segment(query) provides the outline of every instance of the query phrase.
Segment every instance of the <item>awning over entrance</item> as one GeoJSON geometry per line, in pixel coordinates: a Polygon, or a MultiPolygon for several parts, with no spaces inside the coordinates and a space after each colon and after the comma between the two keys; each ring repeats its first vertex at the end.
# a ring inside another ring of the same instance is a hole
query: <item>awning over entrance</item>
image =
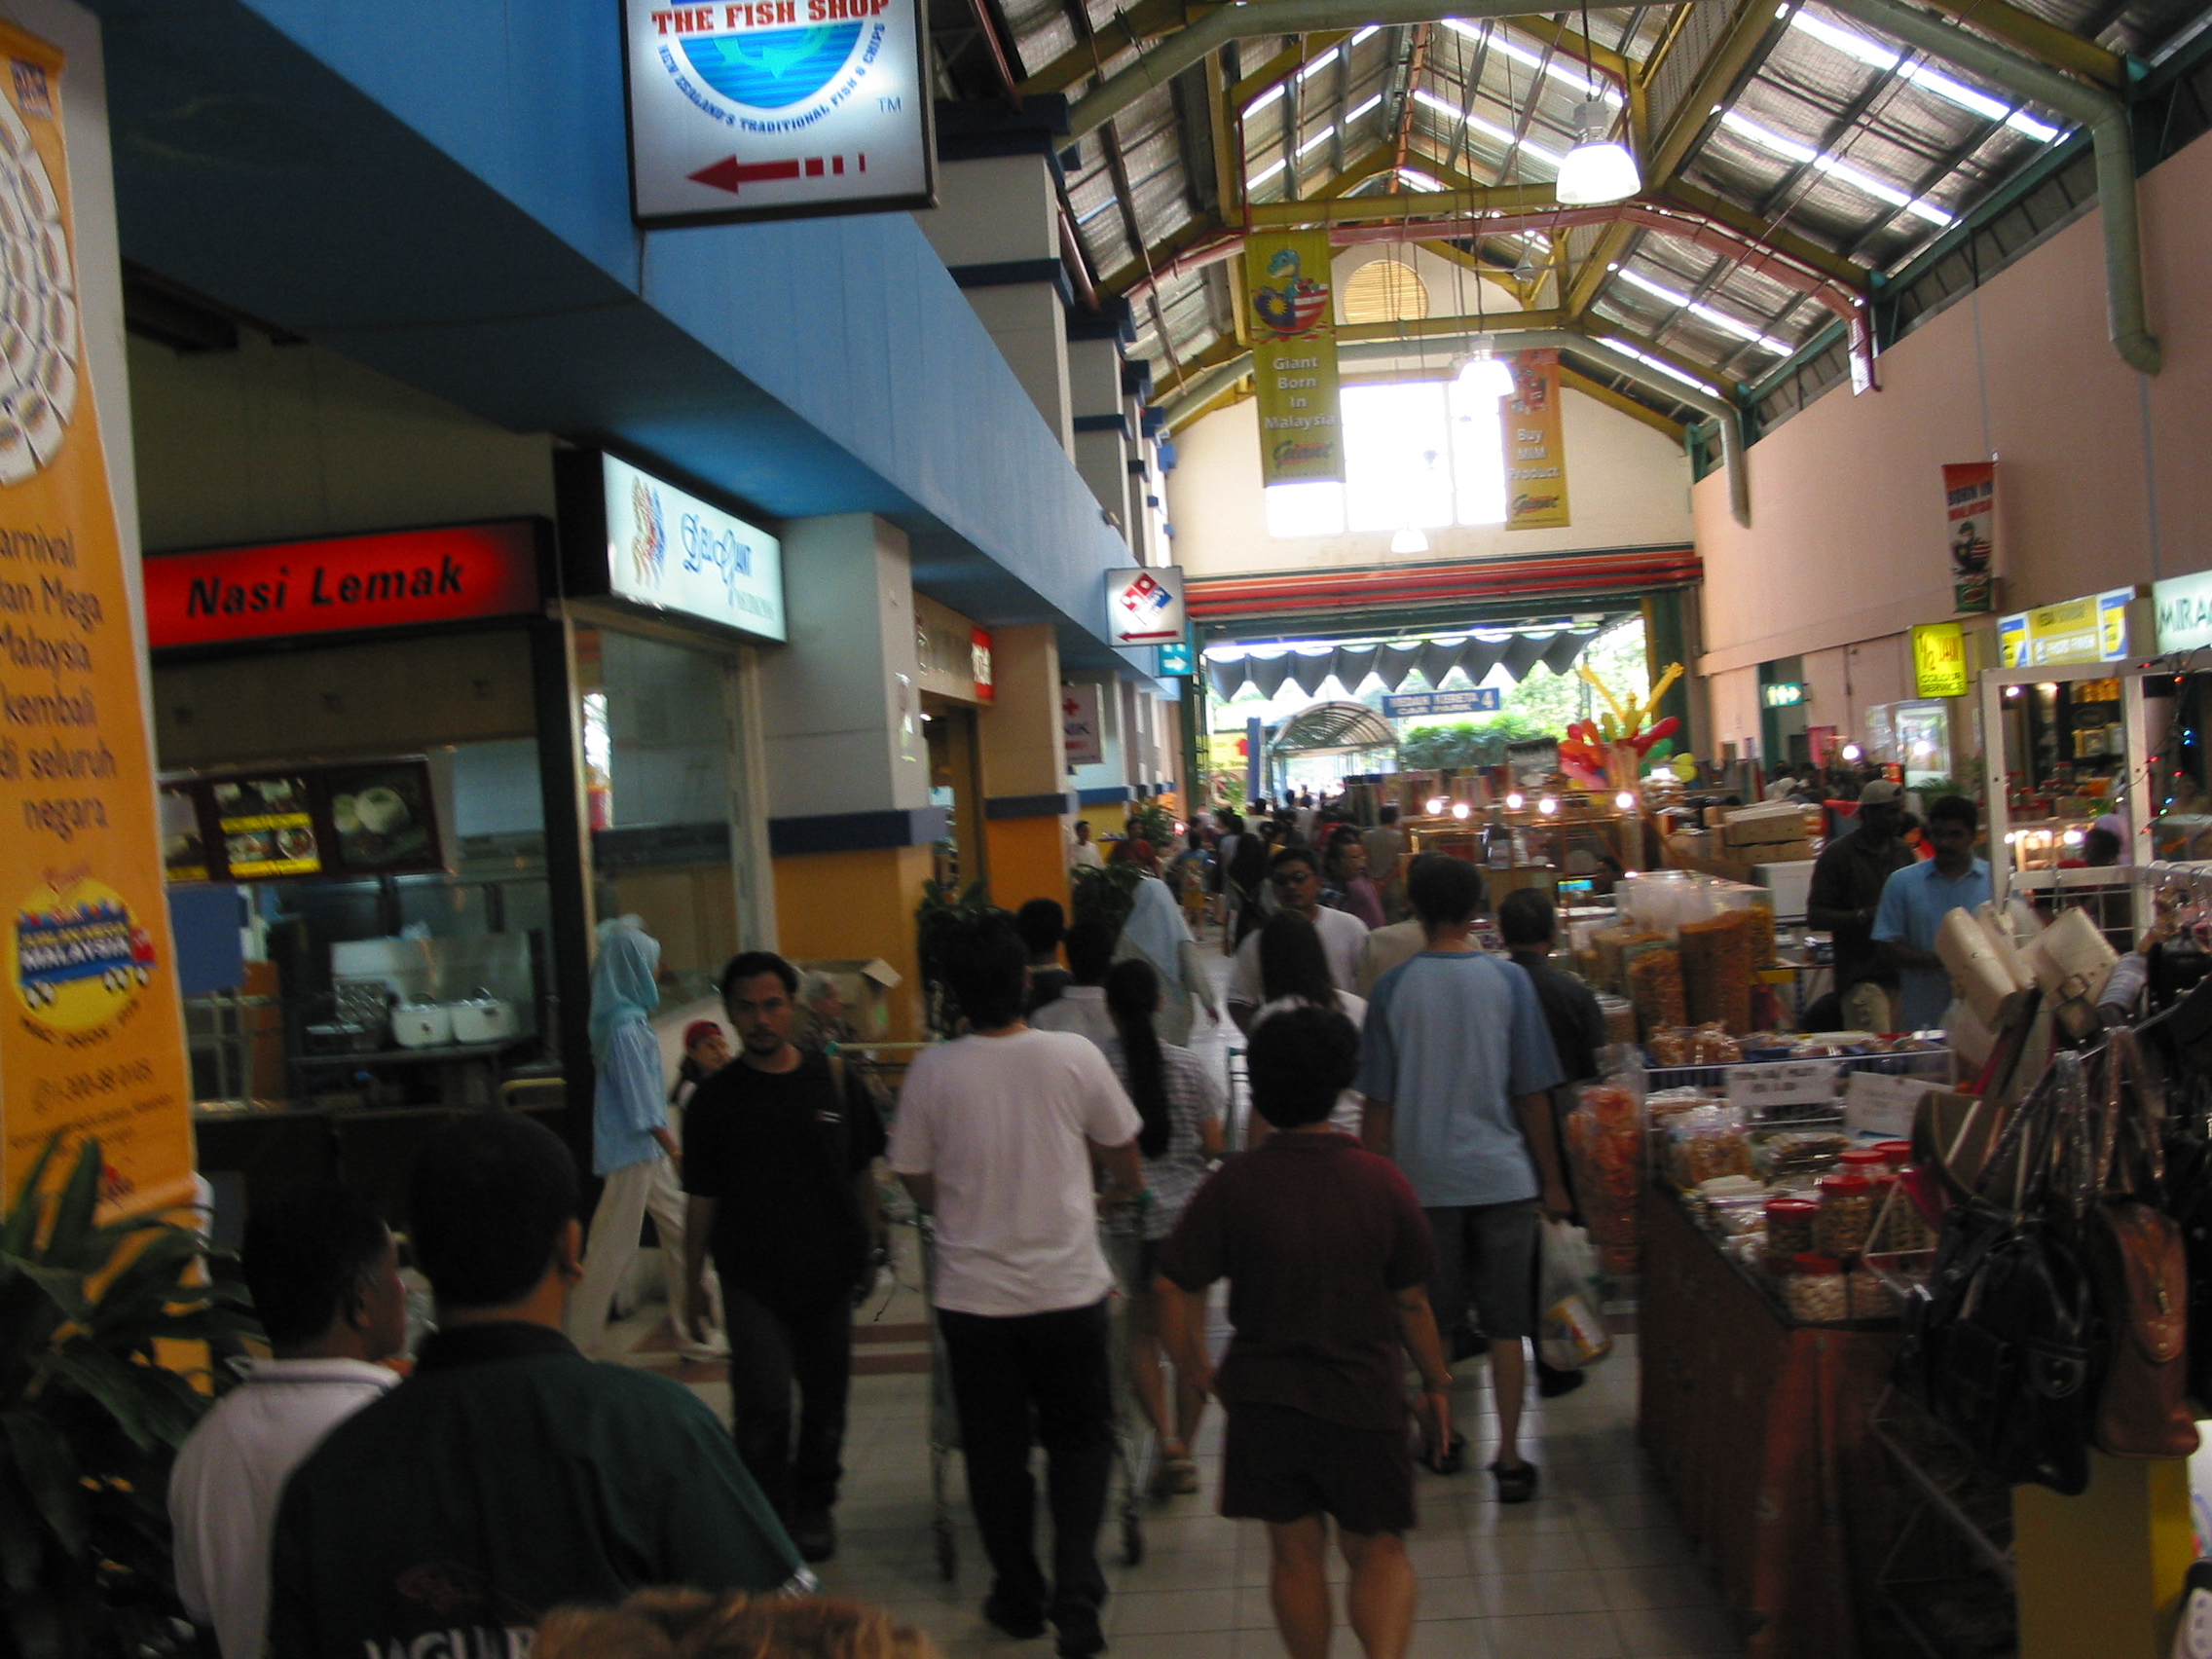
{"type": "Polygon", "coordinates": [[[1364,704],[1346,701],[1332,701],[1310,706],[1288,719],[1268,742],[1271,753],[1281,755],[1382,749],[1396,750],[1397,740],[1387,720],[1364,704]]]}
{"type": "MultiPolygon", "coordinates": [[[[1393,691],[1418,668],[1433,688],[1456,666],[1477,685],[1500,663],[1518,682],[1539,664],[1564,675],[1598,635],[1598,629],[1569,629],[1548,634],[1518,634],[1502,639],[1468,638],[1456,642],[1419,642],[1405,645],[1341,646],[1311,654],[1294,650],[1272,657],[1248,656],[1206,661],[1208,682],[1218,698],[1228,702],[1248,680],[1266,697],[1272,698],[1287,681],[1312,696],[1332,675],[1348,691],[1356,691],[1372,672],[1381,678],[1386,690],[1393,691]]],[[[1348,704],[1330,704],[1323,707],[1360,707],[1348,704]]]]}

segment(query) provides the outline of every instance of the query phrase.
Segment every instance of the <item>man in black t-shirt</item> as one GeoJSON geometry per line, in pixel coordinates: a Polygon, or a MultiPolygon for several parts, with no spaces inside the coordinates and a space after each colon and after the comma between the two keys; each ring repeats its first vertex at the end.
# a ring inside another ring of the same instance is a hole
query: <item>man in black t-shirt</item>
{"type": "Polygon", "coordinates": [[[720,981],[725,1009],[741,1042],[738,1059],[701,1084],[686,1109],[682,1169],[688,1203],[685,1247],[693,1309],[703,1309],[704,1267],[711,1257],[720,1279],[730,1355],[733,1429],[741,1456],[809,1562],[827,1561],[836,1548],[830,1511],[836,1496],[850,1380],[853,1297],[882,1248],[883,1229],[870,1166],[886,1146],[883,1125],[867,1089],[840,1059],[801,1051],[791,1041],[798,974],[778,954],[752,950],[730,960],[720,981]],[[800,1398],[793,1444],[792,1399],[794,1382],[800,1398]]]}

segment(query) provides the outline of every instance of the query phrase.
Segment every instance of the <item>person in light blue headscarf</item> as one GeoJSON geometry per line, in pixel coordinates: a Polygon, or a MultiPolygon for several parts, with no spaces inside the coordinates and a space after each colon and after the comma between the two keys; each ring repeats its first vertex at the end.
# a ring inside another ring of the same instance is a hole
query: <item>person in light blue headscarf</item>
{"type": "Polygon", "coordinates": [[[1132,894],[1133,904],[1115,947],[1114,960],[1145,959],[1161,980],[1161,1007],[1155,1022],[1161,1042],[1187,1048],[1194,1021],[1191,999],[1196,994],[1213,1019],[1220,1020],[1219,1002],[1172,891],[1157,875],[1156,858],[1148,842],[1134,841],[1129,860],[1145,871],[1132,894]]]}
{"type": "MultiPolygon", "coordinates": [[[[589,1357],[603,1341],[611,1302],[637,1252],[642,1222],[660,1175],[680,1160],[680,1146],[669,1126],[660,1048],[649,1019],[660,1000],[656,979],[661,947],[631,915],[599,927],[599,950],[592,967],[589,1031],[595,1063],[593,1168],[607,1182],[593,1218],[582,1279],[569,1304],[567,1323],[569,1338],[589,1357]]],[[[655,1203],[656,1229],[674,1263],[671,1284],[682,1279],[681,1207],[677,1211],[678,1234],[673,1245],[655,1203]]]]}

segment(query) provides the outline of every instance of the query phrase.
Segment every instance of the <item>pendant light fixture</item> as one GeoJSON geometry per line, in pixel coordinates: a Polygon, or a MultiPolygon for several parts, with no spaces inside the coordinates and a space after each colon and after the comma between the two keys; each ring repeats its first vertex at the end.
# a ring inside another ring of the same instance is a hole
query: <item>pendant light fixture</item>
{"type": "Polygon", "coordinates": [[[1583,7],[1583,42],[1589,97],[1576,105],[1572,117],[1578,140],[1562,161],[1555,187],[1557,201],[1567,205],[1601,205],[1628,200],[1639,194],[1642,186],[1637,164],[1625,145],[1611,138],[1612,116],[1599,95],[1589,55],[1592,46],[1587,3],[1583,7]]]}

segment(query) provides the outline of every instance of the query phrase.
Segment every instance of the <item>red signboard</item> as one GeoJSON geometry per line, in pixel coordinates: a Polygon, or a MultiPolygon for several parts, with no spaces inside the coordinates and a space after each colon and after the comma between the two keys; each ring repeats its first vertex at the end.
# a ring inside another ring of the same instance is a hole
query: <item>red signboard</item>
{"type": "Polygon", "coordinates": [[[459,621],[535,612],[540,606],[536,523],[528,520],[150,557],[143,562],[149,644],[156,649],[459,621]]]}

